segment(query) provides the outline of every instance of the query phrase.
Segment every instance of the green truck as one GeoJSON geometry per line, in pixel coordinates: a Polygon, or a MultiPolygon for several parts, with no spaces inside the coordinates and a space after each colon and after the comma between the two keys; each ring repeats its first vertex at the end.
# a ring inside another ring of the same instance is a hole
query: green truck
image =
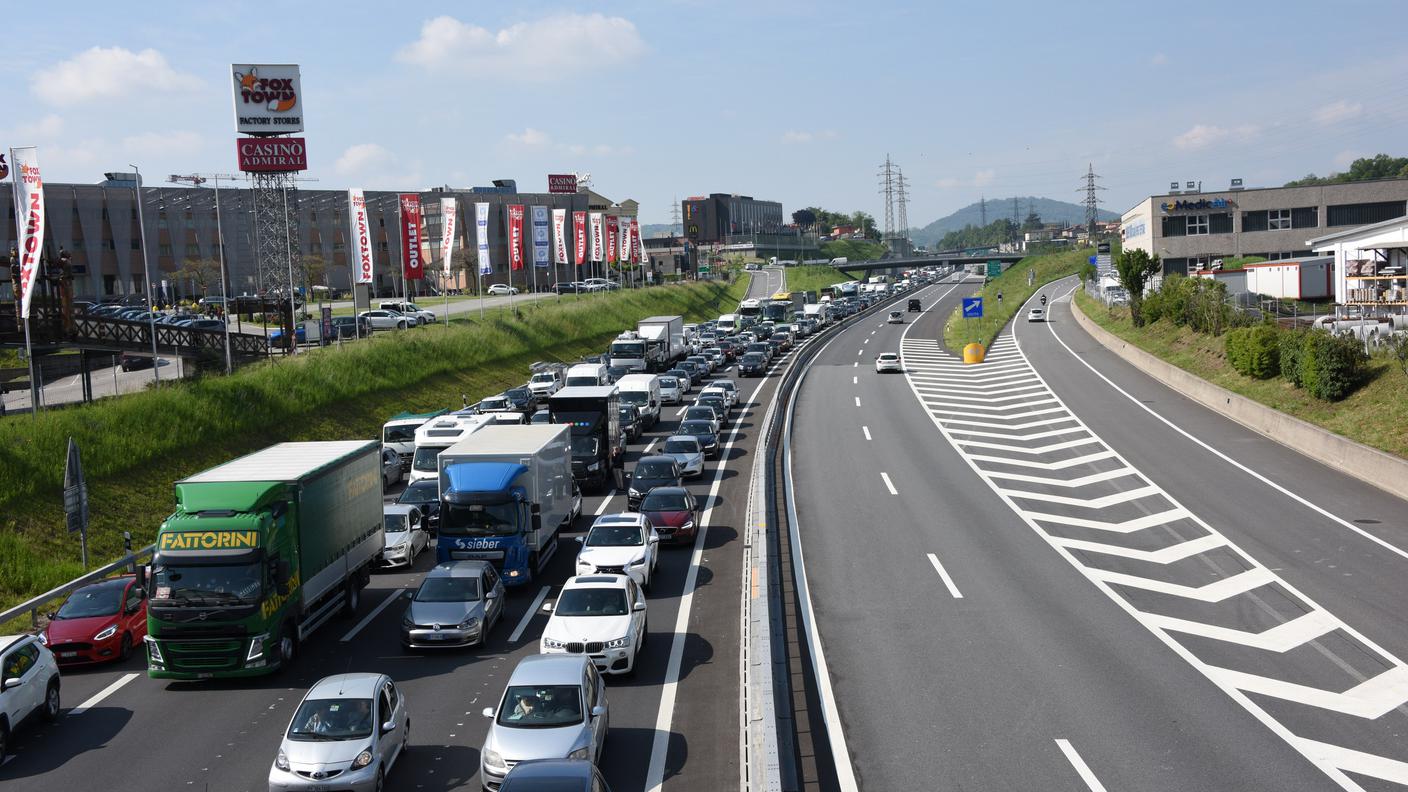
{"type": "Polygon", "coordinates": [[[305,637],[338,613],[354,614],[374,560],[383,547],[383,498],[380,443],[374,441],[284,442],[199,473],[175,483],[176,511],[159,527],[153,561],[139,573],[149,595],[147,650],[150,677],[189,680],[264,675],[291,662],[305,637]]]}

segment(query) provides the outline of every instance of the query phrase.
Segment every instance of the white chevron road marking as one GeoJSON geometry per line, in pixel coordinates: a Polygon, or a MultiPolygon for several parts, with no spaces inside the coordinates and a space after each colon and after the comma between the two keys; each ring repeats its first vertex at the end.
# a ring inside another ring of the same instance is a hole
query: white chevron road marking
{"type": "Polygon", "coordinates": [[[1368,719],[1376,719],[1408,702],[1408,667],[1400,666],[1389,669],[1343,692],[1334,692],[1299,684],[1213,666],[1206,668],[1219,682],[1249,693],[1255,693],[1368,719]]]}
{"type": "MultiPolygon", "coordinates": [[[[1217,603],[1276,582],[1276,576],[1264,567],[1253,567],[1242,572],[1199,586],[1189,586],[1106,570],[1087,568],[1088,576],[1106,583],[1121,585],[1207,603],[1217,603]]],[[[1155,554],[1177,549],[1183,550],[1175,557],[1169,554],[1167,564],[1226,544],[1218,535],[1209,536],[1176,545],[1155,554]],[[1194,543],[1202,543],[1195,548],[1194,543]]],[[[1141,560],[1155,560],[1150,557],[1141,560]]]]}
{"type": "MultiPolygon", "coordinates": [[[[1099,509],[1147,497],[1164,494],[1159,487],[1152,485],[1146,486],[1092,498],[1079,498],[1020,490],[1005,489],[1001,490],[1011,497],[1019,499],[1038,500],[1049,503],[1099,509]]],[[[1103,526],[1131,524],[1133,520],[1120,523],[1113,523],[1044,514],[1028,513],[1032,518],[1050,522],[1061,522],[1072,525],[1084,525],[1088,523],[1099,523],[1103,526]]],[[[1173,514],[1188,516],[1186,510],[1176,509],[1159,515],[1148,515],[1149,518],[1173,514]]],[[[1171,517],[1168,521],[1179,518],[1171,517]]],[[[1136,518],[1142,520],[1147,518],[1136,518]]]]}
{"type": "Polygon", "coordinates": [[[1325,611],[1311,611],[1291,620],[1257,633],[1160,615],[1150,615],[1146,617],[1148,623],[1161,629],[1175,631],[1242,645],[1266,651],[1283,653],[1327,634],[1339,628],[1339,623],[1325,611]]]}
{"type": "MultiPolygon", "coordinates": [[[[1214,533],[1198,539],[1183,542],[1157,550],[1141,550],[1098,542],[1054,537],[1047,537],[1051,544],[1071,550],[1080,550],[1166,565],[1228,545],[1226,539],[1214,533]]],[[[1165,593],[1175,593],[1180,587],[1130,575],[1131,585],[1135,579],[1150,584],[1142,587],[1152,590],[1161,590],[1165,593]]],[[[1090,570],[1093,578],[1100,579],[1109,573],[1090,570]]]]}

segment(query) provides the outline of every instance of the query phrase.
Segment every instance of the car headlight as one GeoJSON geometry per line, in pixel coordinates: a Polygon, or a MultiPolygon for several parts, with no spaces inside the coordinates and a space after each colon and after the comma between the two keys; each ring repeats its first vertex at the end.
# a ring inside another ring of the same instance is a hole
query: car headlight
{"type": "Polygon", "coordinates": [[[281,749],[276,757],[275,766],[278,769],[282,771],[290,771],[290,765],[285,752],[281,749]]]}
{"type": "Polygon", "coordinates": [[[117,625],[113,624],[103,629],[94,636],[92,640],[96,642],[105,640],[115,635],[117,631],[117,625]]]}
{"type": "Polygon", "coordinates": [[[148,635],[144,639],[149,650],[150,660],[156,663],[164,664],[164,658],[160,649],[159,645],[155,639],[148,635]]]}
{"type": "Polygon", "coordinates": [[[499,771],[507,771],[503,758],[498,752],[491,749],[486,749],[483,753],[483,762],[485,767],[499,771]]]}
{"type": "Polygon", "coordinates": [[[627,647],[630,643],[629,636],[624,636],[605,643],[605,649],[617,649],[627,647]]]}
{"type": "Polygon", "coordinates": [[[459,629],[468,630],[475,629],[478,627],[479,621],[478,617],[470,616],[463,620],[459,625],[459,629]]]}
{"type": "Polygon", "coordinates": [[[695,529],[695,524],[692,520],[686,522],[681,526],[679,530],[684,531],[691,531],[695,529]]]}
{"type": "Polygon", "coordinates": [[[364,768],[371,764],[373,756],[369,750],[364,750],[353,760],[351,768],[354,770],[364,768]]]}
{"type": "Polygon", "coordinates": [[[254,636],[251,640],[249,649],[246,658],[246,662],[253,661],[263,657],[264,651],[264,644],[268,637],[268,632],[254,636]]]}
{"type": "Polygon", "coordinates": [[[578,559],[576,563],[576,568],[579,570],[588,570],[589,572],[596,567],[591,562],[580,559],[578,559]]]}
{"type": "Polygon", "coordinates": [[[600,462],[594,462],[589,464],[586,469],[593,472],[600,468],[600,462]]]}
{"type": "Polygon", "coordinates": [[[565,647],[565,642],[559,640],[544,636],[541,640],[543,648],[561,649],[565,647]]]}
{"type": "Polygon", "coordinates": [[[629,497],[641,497],[641,493],[632,486],[629,490],[629,497]]]}
{"type": "Polygon", "coordinates": [[[407,628],[411,628],[415,626],[415,623],[412,617],[409,609],[403,614],[402,625],[407,628]]]}
{"type": "Polygon", "coordinates": [[[636,567],[637,566],[643,566],[646,562],[646,558],[643,556],[633,560],[628,563],[628,566],[636,567]]]}
{"type": "Polygon", "coordinates": [[[590,746],[584,746],[569,753],[566,758],[570,760],[584,760],[589,758],[590,754],[590,746]]]}

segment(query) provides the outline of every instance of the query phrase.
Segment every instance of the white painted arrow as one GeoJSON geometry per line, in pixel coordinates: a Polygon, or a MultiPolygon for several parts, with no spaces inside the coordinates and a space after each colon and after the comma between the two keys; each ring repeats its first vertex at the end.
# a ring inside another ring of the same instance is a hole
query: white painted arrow
{"type": "MultiPolygon", "coordinates": [[[[1147,485],[1127,490],[1090,498],[1080,498],[1027,491],[1007,489],[999,489],[1011,497],[1093,509],[1100,509],[1146,497],[1165,494],[1158,486],[1147,485]]],[[[1051,515],[1028,513],[1028,516],[1049,521],[1073,520],[1076,518],[1056,518],[1051,515]]]]}
{"type": "MultiPolygon", "coordinates": [[[[1116,584],[1208,603],[1216,603],[1278,581],[1275,575],[1263,567],[1253,567],[1234,575],[1199,586],[1189,586],[1146,578],[1134,575],[1086,567],[1087,575],[1106,583],[1116,584]]],[[[1214,535],[1172,546],[1178,548],[1201,541],[1208,546],[1181,555],[1182,558],[1222,546],[1226,541],[1211,542],[1211,538],[1222,539],[1214,535]]]]}
{"type": "MultiPolygon", "coordinates": [[[[1003,464],[1035,469],[1052,470],[1060,470],[1101,460],[1116,457],[1116,453],[1111,450],[1103,451],[1055,462],[1043,462],[985,455],[969,454],[968,458],[976,462],[985,462],[1003,464]]],[[[981,472],[989,477],[1005,475],[1000,473],[980,468],[981,472]]]]}
{"type": "Polygon", "coordinates": [[[1030,455],[1039,455],[1053,451],[1062,450],[1088,444],[1102,442],[1094,436],[1088,438],[1052,444],[1034,448],[1026,448],[1018,446],[979,441],[971,441],[956,439],[952,440],[954,444],[969,447],[981,447],[1015,452],[1030,455]]]}
{"type": "MultiPolygon", "coordinates": [[[[1051,477],[992,471],[984,471],[988,477],[1042,484],[1071,488],[1075,488],[1138,474],[1141,480],[1146,481],[1138,471],[1129,467],[1122,467],[1113,470],[1095,473],[1072,479],[1063,479],[1051,477]]],[[[1109,455],[1114,456],[1112,451],[1109,455]]]]}
{"type": "Polygon", "coordinates": [[[925,405],[931,408],[930,412],[937,414],[951,414],[1004,419],[1059,412],[1069,412],[1062,406],[1050,407],[1038,410],[1029,410],[1025,408],[1050,404],[1060,404],[1054,399],[1045,399],[1039,402],[1025,403],[994,407],[983,404],[967,404],[925,401],[925,405]],[[944,406],[951,407],[956,409],[935,409],[944,406]],[[1005,412],[1013,410],[1024,410],[1021,412],[1005,412]]]}
{"type": "Polygon", "coordinates": [[[1289,737],[1291,741],[1301,752],[1314,760],[1343,771],[1385,780],[1402,785],[1408,785],[1408,763],[1382,756],[1300,737],[1289,737]]]}
{"type": "MultiPolygon", "coordinates": [[[[971,430],[958,427],[947,427],[951,434],[960,435],[997,438],[1021,441],[1042,439],[1081,432],[1089,432],[1084,427],[1079,425],[1073,427],[1033,433],[1011,434],[978,430],[971,430]]],[[[1062,419],[1068,421],[1075,419],[1062,419]]]]}
{"type": "MultiPolygon", "coordinates": [[[[1061,417],[1044,419],[1017,424],[1009,424],[947,418],[940,418],[941,422],[955,431],[967,434],[975,434],[956,427],[957,425],[1019,430],[1076,421],[1074,416],[1067,414],[1061,417]]],[[[1047,412],[1057,412],[1066,413],[1061,408],[1047,412]]],[[[1020,414],[1012,417],[1021,417],[1026,414],[1020,414]]],[[[939,415],[939,410],[934,412],[939,415]]],[[[1012,436],[1010,435],[997,435],[1001,436],[1012,436]]]]}
{"type": "MultiPolygon", "coordinates": [[[[929,410],[936,415],[955,415],[991,419],[1006,420],[1023,418],[1040,415],[1049,415],[1055,413],[1060,413],[1069,416],[1069,412],[1063,407],[1053,407],[1049,408],[1006,414],[995,414],[991,412],[973,412],[967,409],[961,410],[943,410],[933,409],[929,410]]],[[[979,424],[988,426],[1001,427],[1019,428],[1019,425],[1002,424],[979,424]]],[[[1059,420],[1074,420],[1074,416],[1059,420]]],[[[946,421],[957,420],[940,418],[946,421]]],[[[1017,407],[1024,407],[1028,405],[1020,405],[1017,407]]]]}

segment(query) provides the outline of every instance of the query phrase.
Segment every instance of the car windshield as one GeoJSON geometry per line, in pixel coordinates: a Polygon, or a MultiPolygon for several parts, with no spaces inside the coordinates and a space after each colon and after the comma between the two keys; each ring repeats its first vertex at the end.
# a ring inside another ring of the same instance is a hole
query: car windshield
{"type": "Polygon", "coordinates": [[[893,353],[885,353],[880,355],[880,359],[883,361],[894,361],[898,359],[897,355],[893,353]]]}
{"type": "Polygon", "coordinates": [[[533,375],[529,382],[538,383],[546,383],[550,384],[555,382],[555,375],[548,373],[541,373],[533,375]]]}
{"type": "Polygon", "coordinates": [[[389,533],[403,532],[408,529],[408,524],[407,515],[403,514],[384,514],[384,530],[389,533]]]}
{"type": "Polygon", "coordinates": [[[633,525],[605,525],[593,527],[590,531],[584,543],[586,547],[605,547],[638,546],[643,545],[640,527],[633,525]]]}
{"type": "Polygon", "coordinates": [[[627,407],[618,409],[618,413],[622,423],[627,424],[634,422],[636,419],[636,411],[633,409],[627,407]]]}
{"type": "Polygon", "coordinates": [[[598,455],[599,439],[593,436],[580,435],[571,437],[572,454],[581,457],[595,457],[598,455]]]}
{"type": "Polygon", "coordinates": [[[200,605],[252,605],[260,601],[264,564],[258,561],[241,564],[219,565],[175,564],[158,557],[153,568],[154,593],[152,598],[153,604],[169,606],[200,605]]]}
{"type": "Polygon", "coordinates": [[[288,737],[293,740],[304,741],[330,741],[364,739],[372,734],[372,701],[368,699],[311,699],[303,702],[294,716],[288,732],[288,737]]]}
{"type": "Polygon", "coordinates": [[[438,487],[438,482],[433,479],[414,483],[406,487],[396,502],[402,504],[413,504],[417,505],[437,502],[439,498],[438,487]]]}
{"type": "Polygon", "coordinates": [[[497,397],[482,400],[477,407],[482,411],[487,411],[504,409],[508,406],[508,402],[506,398],[497,397]]]}
{"type": "Polygon", "coordinates": [[[413,442],[415,431],[417,427],[414,425],[402,425],[396,426],[384,427],[383,443],[398,443],[413,442]]]}
{"type": "Polygon", "coordinates": [[[447,503],[441,508],[440,535],[453,536],[511,536],[516,534],[518,529],[518,506],[516,502],[493,504],[463,504],[447,503]]]}
{"type": "Polygon", "coordinates": [[[713,430],[712,425],[704,421],[692,420],[685,420],[680,425],[680,431],[692,435],[713,435],[713,430]]]}
{"type": "Polygon", "coordinates": [[[641,511],[682,511],[688,508],[686,496],[683,492],[676,492],[655,490],[645,496],[641,504],[641,511]]]}
{"type": "Polygon", "coordinates": [[[512,686],[507,689],[499,710],[497,723],[502,726],[516,728],[554,728],[581,723],[584,718],[582,709],[580,688],[575,685],[555,685],[551,686],[512,686]]]}
{"type": "Polygon", "coordinates": [[[692,438],[688,439],[682,438],[677,439],[672,438],[666,440],[662,449],[664,453],[685,454],[693,454],[698,452],[698,442],[692,438]]]}
{"type": "Polygon", "coordinates": [[[480,600],[480,589],[478,577],[426,577],[422,582],[414,597],[414,601],[435,603],[444,602],[472,602],[480,600]]]}
{"type": "Polygon", "coordinates": [[[617,588],[594,587],[570,589],[563,591],[553,609],[553,613],[558,616],[572,617],[620,616],[629,614],[625,591],[617,588]]]}
{"type": "Polygon", "coordinates": [[[674,388],[678,387],[678,380],[674,377],[661,377],[658,382],[662,388],[674,388]]]}
{"type": "Polygon", "coordinates": [[[55,619],[71,619],[112,615],[117,614],[122,604],[126,582],[116,583],[105,583],[86,587],[75,592],[67,599],[55,615],[55,619]]]}
{"type": "Polygon", "coordinates": [[[648,403],[649,395],[646,391],[623,391],[619,393],[619,398],[622,403],[629,404],[644,404],[648,403]]]}
{"type": "Polygon", "coordinates": [[[685,414],[685,418],[689,420],[712,420],[716,417],[714,411],[708,407],[689,407],[685,414]]]}
{"type": "Polygon", "coordinates": [[[635,478],[649,478],[654,479],[669,478],[675,475],[672,462],[658,461],[654,462],[643,462],[637,465],[634,474],[635,478]]]}
{"type": "Polygon", "coordinates": [[[413,470],[424,472],[436,472],[438,468],[438,454],[444,450],[443,446],[419,446],[415,448],[412,465],[413,470]]]}
{"type": "Polygon", "coordinates": [[[762,362],[762,355],[755,353],[750,353],[745,355],[742,362],[746,364],[756,364],[762,362]]]}
{"type": "Polygon", "coordinates": [[[510,399],[516,401],[528,401],[531,397],[530,392],[525,388],[516,388],[505,392],[505,396],[510,399]]]}
{"type": "Polygon", "coordinates": [[[610,353],[613,357],[625,357],[629,358],[640,357],[644,355],[645,346],[644,342],[619,342],[611,344],[610,353]]]}

